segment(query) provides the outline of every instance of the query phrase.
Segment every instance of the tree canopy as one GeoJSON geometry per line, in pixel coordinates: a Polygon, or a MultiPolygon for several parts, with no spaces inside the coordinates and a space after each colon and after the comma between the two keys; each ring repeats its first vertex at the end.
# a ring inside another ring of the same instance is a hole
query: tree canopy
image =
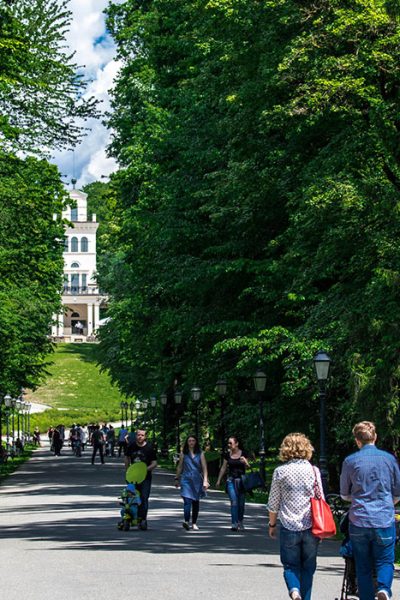
{"type": "Polygon", "coordinates": [[[146,393],[158,384],[160,390],[200,383],[210,392],[220,374],[230,379],[232,407],[246,406],[238,421],[252,436],[249,385],[251,375],[259,365],[267,371],[271,411],[270,439],[275,443],[290,428],[301,428],[314,436],[318,428],[318,401],[311,357],[323,347],[335,358],[328,413],[332,440],[346,442],[351,419],[374,418],[388,444],[396,442],[399,429],[399,193],[400,13],[396,3],[380,0],[318,0],[310,4],[295,0],[276,2],[253,0],[131,0],[111,5],[107,16],[123,65],[115,86],[110,124],[114,132],[110,151],[123,167],[111,180],[117,202],[112,221],[114,257],[102,274],[103,286],[110,292],[112,321],[102,332],[102,361],[126,393],[146,393]]]}
{"type": "Polygon", "coordinates": [[[0,0],[0,148],[4,150],[31,152],[43,152],[55,147],[68,148],[82,138],[84,132],[83,119],[96,113],[94,99],[84,99],[83,94],[85,84],[71,54],[66,50],[65,37],[71,18],[67,0],[24,0],[12,1],[0,0]]]}

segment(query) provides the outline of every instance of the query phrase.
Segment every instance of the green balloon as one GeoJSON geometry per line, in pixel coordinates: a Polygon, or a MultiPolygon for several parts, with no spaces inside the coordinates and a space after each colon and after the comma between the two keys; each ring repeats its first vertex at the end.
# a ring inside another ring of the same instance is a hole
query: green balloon
{"type": "Polygon", "coordinates": [[[130,483],[139,483],[143,482],[147,475],[147,467],[146,463],[142,462],[137,462],[130,465],[126,472],[126,480],[130,483]]]}

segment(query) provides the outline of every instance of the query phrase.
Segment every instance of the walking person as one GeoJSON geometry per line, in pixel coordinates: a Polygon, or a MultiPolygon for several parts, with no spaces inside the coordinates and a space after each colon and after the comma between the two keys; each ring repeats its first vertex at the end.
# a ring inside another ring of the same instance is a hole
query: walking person
{"type": "Polygon", "coordinates": [[[152,471],[156,468],[157,464],[156,454],[153,447],[147,440],[146,431],[139,428],[136,432],[135,441],[129,444],[126,450],[125,461],[125,468],[128,469],[130,465],[136,462],[144,462],[147,466],[147,474],[145,480],[136,486],[140,494],[141,500],[141,504],[138,509],[139,527],[142,530],[147,530],[148,526],[147,521],[147,516],[149,505],[149,498],[151,489],[152,475],[152,471]]]}
{"type": "Polygon", "coordinates": [[[206,460],[203,452],[201,451],[198,440],[195,435],[190,435],[186,440],[179,458],[175,480],[176,488],[180,487],[181,493],[184,503],[184,521],[181,525],[187,530],[191,529],[198,530],[197,521],[199,513],[200,504],[200,500],[204,495],[209,486],[207,466],[206,460]],[[190,517],[193,518],[190,525],[190,517]]]}
{"type": "Polygon", "coordinates": [[[52,436],[52,447],[54,451],[55,456],[60,456],[61,454],[61,450],[63,446],[63,439],[60,430],[60,426],[57,426],[54,430],[52,436]]]}
{"type": "Polygon", "coordinates": [[[125,454],[127,445],[125,439],[128,433],[128,429],[126,428],[125,427],[123,422],[119,431],[117,443],[118,443],[118,457],[121,457],[121,453],[125,454]]]}
{"type": "Polygon", "coordinates": [[[231,531],[245,530],[243,522],[245,509],[245,492],[242,482],[241,477],[245,472],[246,468],[250,467],[243,449],[241,449],[238,437],[232,436],[228,438],[228,452],[224,459],[217,479],[216,486],[218,488],[227,470],[228,472],[226,486],[226,490],[230,500],[231,506],[231,531]]]}
{"type": "Polygon", "coordinates": [[[100,426],[96,425],[94,430],[92,434],[92,444],[93,448],[91,461],[92,465],[94,464],[96,455],[98,450],[100,456],[101,464],[104,464],[104,433],[100,430],[100,426]]]}
{"type": "Polygon", "coordinates": [[[276,538],[277,518],[280,522],[280,557],[284,570],[284,578],[291,600],[311,600],[313,578],[316,568],[316,560],[320,539],[314,536],[311,531],[312,524],[311,505],[310,501],[314,494],[315,479],[323,497],[323,491],[320,471],[309,463],[313,453],[313,448],[309,439],[303,433],[291,433],[284,438],[280,447],[279,458],[284,464],[276,468],[274,472],[268,501],[269,519],[269,534],[270,538],[276,538]]]}
{"type": "Polygon", "coordinates": [[[374,423],[366,421],[354,425],[353,432],[358,451],[346,458],[343,463],[340,481],[340,492],[343,499],[351,502],[349,514],[349,533],[354,555],[360,600],[375,600],[374,573],[376,580],[377,600],[388,600],[392,595],[391,590],[394,572],[395,546],[396,535],[395,528],[395,504],[400,498],[400,471],[395,457],[376,447],[377,434],[374,423]]]}

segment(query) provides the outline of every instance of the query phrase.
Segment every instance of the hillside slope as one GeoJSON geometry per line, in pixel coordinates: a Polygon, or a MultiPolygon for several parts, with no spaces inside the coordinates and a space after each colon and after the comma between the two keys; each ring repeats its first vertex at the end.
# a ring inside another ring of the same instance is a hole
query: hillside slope
{"type": "Polygon", "coordinates": [[[96,344],[81,343],[57,344],[54,354],[49,357],[48,378],[36,391],[27,393],[26,399],[32,402],[39,403],[63,410],[89,410],[96,409],[100,411],[114,412],[119,413],[120,402],[125,399],[111,383],[109,376],[105,373],[101,373],[96,362],[96,344]]]}

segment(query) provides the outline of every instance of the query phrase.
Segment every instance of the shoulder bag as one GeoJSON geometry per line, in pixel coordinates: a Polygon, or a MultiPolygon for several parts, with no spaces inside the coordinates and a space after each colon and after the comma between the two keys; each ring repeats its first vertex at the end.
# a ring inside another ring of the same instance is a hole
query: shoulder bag
{"type": "Polygon", "coordinates": [[[322,496],[319,486],[315,470],[313,467],[314,479],[314,497],[311,497],[312,528],[313,535],[320,538],[328,538],[334,536],[336,533],[336,526],[332,512],[329,506],[322,496]]]}
{"type": "Polygon", "coordinates": [[[241,475],[241,480],[243,488],[247,493],[257,488],[264,488],[264,483],[260,474],[256,471],[252,471],[248,473],[241,475]]]}

